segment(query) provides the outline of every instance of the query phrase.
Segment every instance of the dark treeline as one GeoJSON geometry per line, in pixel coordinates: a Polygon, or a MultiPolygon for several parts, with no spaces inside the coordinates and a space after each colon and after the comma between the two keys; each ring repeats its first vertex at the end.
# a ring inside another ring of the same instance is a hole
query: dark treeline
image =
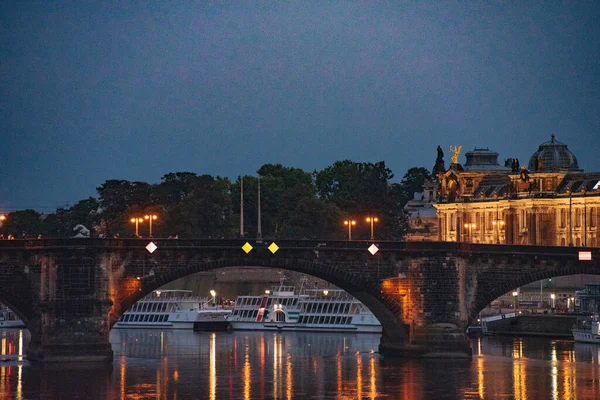
{"type": "MultiPolygon", "coordinates": [[[[108,180],[97,188],[98,197],[82,200],[71,207],[59,208],[55,213],[42,215],[33,210],[23,210],[9,213],[0,231],[6,237],[9,233],[16,237],[67,237],[75,235],[73,228],[80,224],[88,228],[93,236],[118,237],[133,237],[136,227],[129,219],[155,213],[159,217],[153,224],[153,237],[234,238],[240,237],[240,191],[243,178],[244,202],[244,231],[246,237],[256,237],[258,221],[257,193],[259,177],[261,189],[261,222],[263,238],[336,239],[347,239],[347,230],[342,223],[346,219],[356,220],[357,224],[352,230],[353,239],[369,239],[370,228],[365,218],[370,215],[380,218],[375,227],[375,238],[382,240],[400,240],[405,232],[405,220],[403,206],[431,175],[425,168],[410,168],[400,183],[391,183],[394,174],[382,163],[359,163],[346,160],[337,162],[321,171],[307,172],[301,169],[269,164],[264,165],[257,171],[258,176],[239,177],[233,182],[226,178],[183,172],[170,173],[163,176],[158,184],[120,180],[108,180]]],[[[141,236],[148,236],[148,221],[140,223],[139,232],[141,236]]]]}

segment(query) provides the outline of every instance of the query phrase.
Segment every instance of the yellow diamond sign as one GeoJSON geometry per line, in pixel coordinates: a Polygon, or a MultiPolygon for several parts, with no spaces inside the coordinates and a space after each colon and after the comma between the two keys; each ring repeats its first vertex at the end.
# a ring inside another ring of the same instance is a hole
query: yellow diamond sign
{"type": "Polygon", "coordinates": [[[269,247],[268,245],[268,248],[273,254],[277,252],[279,248],[279,245],[278,247],[274,241],[269,247]]]}
{"type": "Polygon", "coordinates": [[[253,248],[247,241],[242,247],[242,249],[245,253],[249,253],[253,248]]]}

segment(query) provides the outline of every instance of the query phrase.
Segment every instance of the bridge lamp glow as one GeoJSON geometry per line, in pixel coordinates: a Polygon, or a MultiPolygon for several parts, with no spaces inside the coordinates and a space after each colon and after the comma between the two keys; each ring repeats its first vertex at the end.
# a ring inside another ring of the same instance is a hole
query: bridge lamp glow
{"type": "Polygon", "coordinates": [[[379,221],[380,220],[376,217],[367,217],[365,221],[370,223],[370,226],[371,240],[374,240],[374,223],[379,221]]]}
{"type": "Polygon", "coordinates": [[[150,215],[145,215],[145,217],[144,218],[149,221],[149,237],[152,237],[152,222],[153,220],[157,220],[157,215],[152,214],[150,215]]]}
{"type": "Polygon", "coordinates": [[[0,215],[0,221],[2,221],[6,220],[6,216],[4,215],[0,215]]]}
{"type": "Polygon", "coordinates": [[[133,219],[132,217],[130,221],[133,223],[135,223],[135,236],[138,237],[139,237],[139,223],[143,222],[144,220],[145,219],[141,218],[134,217],[133,219]]]}
{"type": "Polygon", "coordinates": [[[351,234],[352,236],[352,226],[354,226],[356,225],[356,221],[354,220],[344,220],[344,225],[348,226],[348,240],[351,241],[352,239],[351,234]]]}

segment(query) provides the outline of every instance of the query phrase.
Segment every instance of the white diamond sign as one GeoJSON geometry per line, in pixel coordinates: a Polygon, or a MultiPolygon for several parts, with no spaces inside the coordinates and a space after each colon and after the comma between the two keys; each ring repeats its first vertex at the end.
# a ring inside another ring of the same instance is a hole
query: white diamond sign
{"type": "Polygon", "coordinates": [[[368,249],[369,252],[373,255],[374,255],[379,251],[378,247],[374,244],[372,244],[368,249]]]}
{"type": "Polygon", "coordinates": [[[149,253],[153,253],[158,247],[152,242],[150,242],[146,247],[147,251],[149,251],[149,253]]]}

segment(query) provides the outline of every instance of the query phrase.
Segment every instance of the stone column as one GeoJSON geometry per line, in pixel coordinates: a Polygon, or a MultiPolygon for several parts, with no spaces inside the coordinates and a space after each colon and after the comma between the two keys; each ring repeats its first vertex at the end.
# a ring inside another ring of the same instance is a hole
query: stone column
{"type": "Polygon", "coordinates": [[[425,358],[460,358],[469,359],[473,356],[470,342],[464,333],[471,301],[467,296],[468,273],[466,265],[454,257],[448,257],[444,254],[425,257],[416,257],[409,260],[405,279],[399,280],[400,287],[398,291],[408,293],[403,303],[405,322],[409,326],[408,341],[394,340],[388,337],[382,337],[380,351],[388,355],[425,358]]]}
{"type": "Polygon", "coordinates": [[[109,339],[108,313],[113,303],[105,297],[105,286],[106,280],[99,266],[95,265],[95,257],[84,254],[78,255],[75,249],[66,254],[37,257],[37,261],[45,280],[40,283],[39,300],[31,324],[31,332],[32,336],[27,355],[30,360],[46,362],[112,362],[113,354],[109,339]]]}

